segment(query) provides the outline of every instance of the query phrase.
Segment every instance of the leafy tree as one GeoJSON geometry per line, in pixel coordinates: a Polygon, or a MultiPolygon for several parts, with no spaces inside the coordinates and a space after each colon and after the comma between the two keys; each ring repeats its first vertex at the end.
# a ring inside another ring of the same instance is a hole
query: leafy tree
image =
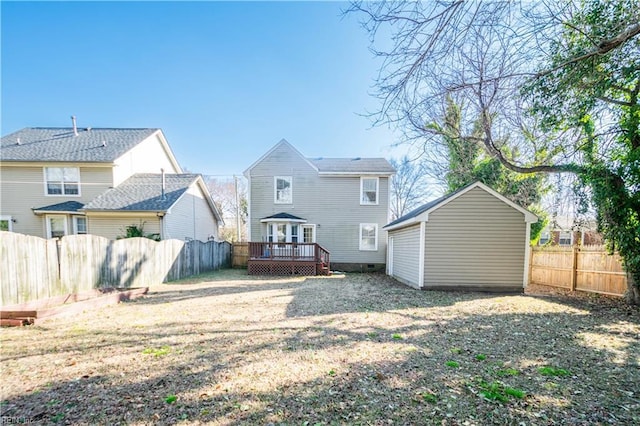
{"type": "MultiPolygon", "coordinates": [[[[640,5],[637,0],[565,0],[472,2],[453,0],[445,2],[397,2],[353,3],[350,10],[363,13],[365,26],[375,43],[377,35],[384,35],[386,47],[390,30],[392,43],[388,49],[373,49],[383,60],[376,93],[382,102],[376,121],[394,123],[404,130],[409,140],[436,133],[425,123],[433,123],[445,106],[447,96],[454,95],[469,108],[462,116],[461,128],[503,166],[517,173],[566,172],[575,173],[588,190],[597,214],[600,229],[611,246],[619,251],[628,273],[628,300],[640,304],[640,103],[640,5]],[[471,131],[476,125],[482,131],[476,135],[471,131]]],[[[427,138],[423,152],[434,151],[433,138],[427,138]]]]}
{"type": "Polygon", "coordinates": [[[391,181],[391,208],[392,220],[402,216],[425,202],[427,197],[431,194],[430,187],[428,183],[423,164],[411,160],[408,156],[404,156],[400,160],[392,159],[390,161],[391,165],[397,170],[391,181]]]}

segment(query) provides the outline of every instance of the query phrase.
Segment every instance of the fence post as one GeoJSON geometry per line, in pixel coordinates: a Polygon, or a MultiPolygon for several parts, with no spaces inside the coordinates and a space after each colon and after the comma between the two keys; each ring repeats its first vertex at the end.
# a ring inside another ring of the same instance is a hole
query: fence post
{"type": "Polygon", "coordinates": [[[578,259],[578,255],[580,250],[579,246],[573,246],[572,255],[572,259],[571,280],[571,284],[570,288],[572,292],[576,290],[577,282],[577,273],[578,259]]]}

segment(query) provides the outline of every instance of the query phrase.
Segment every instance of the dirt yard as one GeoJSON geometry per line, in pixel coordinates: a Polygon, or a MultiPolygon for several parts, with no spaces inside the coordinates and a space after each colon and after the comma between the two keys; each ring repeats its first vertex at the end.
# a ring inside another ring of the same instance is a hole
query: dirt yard
{"type": "Polygon", "coordinates": [[[1,330],[2,422],[48,424],[261,424],[326,425],[330,424],[399,425],[555,425],[640,424],[640,312],[617,301],[596,297],[497,295],[417,291],[398,284],[382,275],[340,275],[327,278],[260,279],[246,276],[246,271],[217,272],[191,281],[152,287],[148,297],[66,319],[52,320],[36,326],[1,330]]]}

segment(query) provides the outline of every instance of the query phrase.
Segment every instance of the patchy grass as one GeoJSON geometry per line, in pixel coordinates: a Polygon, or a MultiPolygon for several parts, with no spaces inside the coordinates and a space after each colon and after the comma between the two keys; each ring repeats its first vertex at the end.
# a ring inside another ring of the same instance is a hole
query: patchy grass
{"type": "Polygon", "coordinates": [[[68,318],[55,319],[37,326],[1,330],[0,337],[2,417],[23,418],[35,424],[211,424],[215,425],[266,424],[328,425],[333,424],[566,424],[640,424],[640,395],[638,389],[638,366],[640,362],[640,313],[616,300],[522,295],[497,295],[416,291],[379,274],[359,274],[317,278],[250,278],[242,271],[215,272],[175,284],[153,286],[148,297],[68,318]],[[544,375],[544,369],[553,368],[554,374],[544,375]]]}

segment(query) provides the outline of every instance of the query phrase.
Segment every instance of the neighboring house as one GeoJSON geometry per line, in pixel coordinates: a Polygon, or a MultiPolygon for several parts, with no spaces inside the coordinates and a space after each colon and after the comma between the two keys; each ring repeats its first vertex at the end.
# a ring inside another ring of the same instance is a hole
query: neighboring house
{"type": "Polygon", "coordinates": [[[247,169],[244,173],[248,180],[249,196],[249,238],[251,242],[292,243],[316,243],[330,252],[331,265],[334,269],[364,271],[383,270],[386,260],[386,236],[381,227],[389,220],[389,180],[395,169],[384,158],[306,158],[288,142],[283,139],[247,169]]]}
{"type": "Polygon", "coordinates": [[[0,152],[0,229],[49,238],[72,234],[94,234],[112,239],[125,234],[127,227],[133,225],[144,228],[145,234],[159,234],[161,238],[196,239],[218,238],[218,227],[221,217],[199,175],[183,173],[160,129],[72,128],[26,128],[2,137],[0,152]],[[163,174],[165,183],[164,199],[162,194],[163,174]]]}
{"type": "Polygon", "coordinates": [[[401,217],[385,226],[389,237],[387,273],[398,280],[413,287],[423,289],[459,289],[501,291],[521,291],[527,282],[528,272],[530,224],[538,221],[536,216],[480,182],[476,182],[460,190],[430,202],[401,217]]]}
{"type": "Polygon", "coordinates": [[[560,246],[587,245],[600,245],[604,243],[603,235],[597,231],[597,225],[595,220],[577,220],[568,216],[555,216],[550,220],[548,225],[541,231],[540,238],[537,245],[556,245],[560,246]]]}

